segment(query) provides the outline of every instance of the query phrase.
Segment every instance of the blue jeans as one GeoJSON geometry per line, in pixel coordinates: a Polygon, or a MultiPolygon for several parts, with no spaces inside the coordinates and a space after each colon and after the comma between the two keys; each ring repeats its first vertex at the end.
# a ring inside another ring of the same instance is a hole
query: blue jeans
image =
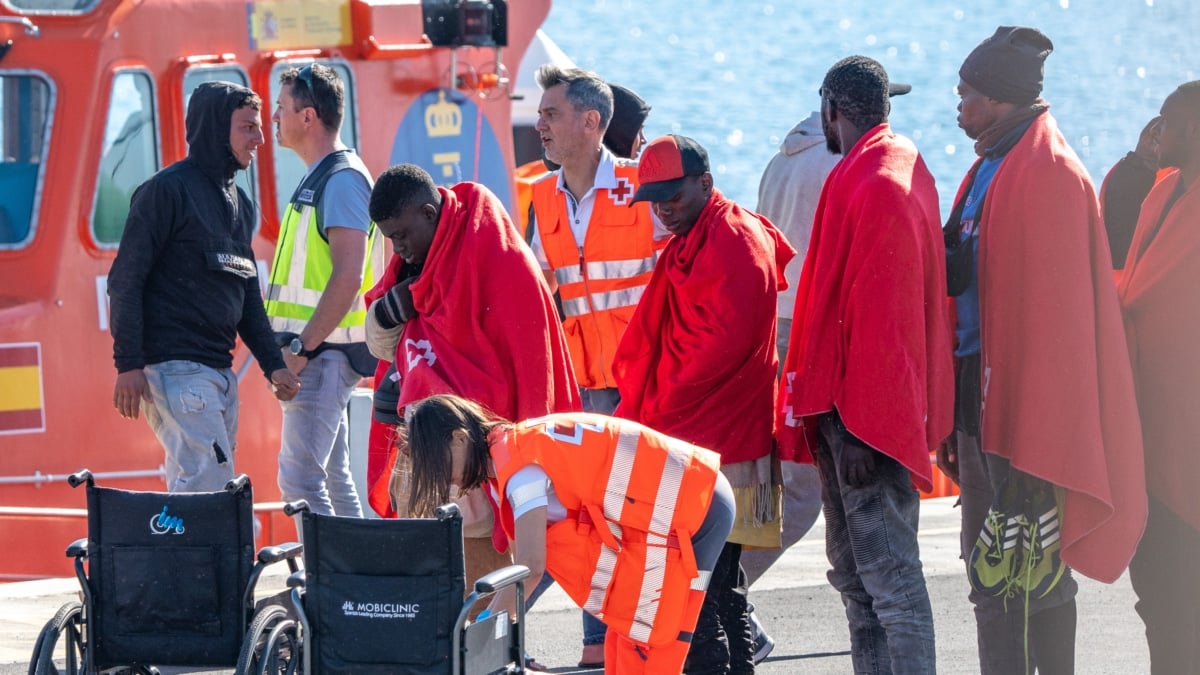
{"type": "Polygon", "coordinates": [[[143,399],[141,408],[149,425],[164,448],[167,489],[171,492],[219,491],[234,475],[234,454],[238,415],[238,383],[232,369],[215,369],[193,361],[173,360],[145,366],[143,370],[148,384],[149,401],[143,399]]]}
{"type": "Polygon", "coordinates": [[[826,523],[826,552],[832,567],[828,574],[831,585],[841,593],[849,625],[854,673],[934,673],[936,669],[934,629],[930,603],[920,561],[917,534],[920,496],[913,486],[908,469],[883,453],[876,453],[874,482],[862,487],[851,487],[839,471],[844,446],[841,434],[834,426],[832,415],[824,415],[819,422],[820,445],[813,452],[822,483],[823,510],[826,523]]]}
{"type": "Polygon", "coordinates": [[[362,517],[363,513],[351,474],[349,458],[347,405],[352,391],[361,378],[350,366],[346,356],[338,350],[326,350],[309,361],[300,375],[301,389],[292,401],[281,402],[283,414],[282,436],[279,460],[278,484],[285,501],[306,500],[314,513],[343,516],[362,517]]]}

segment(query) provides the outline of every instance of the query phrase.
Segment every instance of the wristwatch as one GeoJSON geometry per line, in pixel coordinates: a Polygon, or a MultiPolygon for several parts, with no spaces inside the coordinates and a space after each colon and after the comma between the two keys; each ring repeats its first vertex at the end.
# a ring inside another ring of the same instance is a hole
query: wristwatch
{"type": "Polygon", "coordinates": [[[289,344],[289,352],[293,355],[300,356],[306,358],[311,358],[312,352],[304,349],[303,343],[299,337],[294,337],[289,344]]]}

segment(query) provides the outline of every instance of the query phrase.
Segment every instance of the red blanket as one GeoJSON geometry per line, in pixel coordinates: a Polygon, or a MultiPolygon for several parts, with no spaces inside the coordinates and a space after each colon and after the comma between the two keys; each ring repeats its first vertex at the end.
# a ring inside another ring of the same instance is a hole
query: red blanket
{"type": "MultiPolygon", "coordinates": [[[[401,376],[399,408],[433,394],[452,393],[475,400],[506,419],[518,420],[580,409],[579,394],[555,307],[536,261],[495,196],[480,184],[463,182],[450,189],[438,188],[443,198],[441,214],[424,268],[410,287],[418,316],[406,324],[395,355],[401,376]]],[[[368,461],[371,506],[381,515],[392,516],[387,484],[395,460],[390,427],[373,422],[368,461]]],[[[394,255],[382,279],[366,296],[370,302],[394,286],[403,260],[394,255]]]]}
{"type": "Polygon", "coordinates": [[[978,268],[982,314],[983,408],[982,450],[1008,458],[1016,468],[1065,488],[1062,559],[1081,573],[1104,582],[1113,582],[1128,565],[1147,518],[1141,435],[1122,321],[1111,269],[1111,258],[1094,188],[1086,172],[1048,112],[1039,116],[1002,162],[990,186],[980,219],[978,268]]]}
{"type": "Polygon", "coordinates": [[[812,463],[811,446],[816,425],[804,419],[837,409],[847,429],[864,442],[909,468],[914,484],[927,491],[931,489],[930,452],[951,432],[953,424],[953,380],[949,330],[944,309],[945,263],[934,180],[912,143],[883,124],[866,133],[832,171],[823,189],[798,290],[778,412],[781,457],[812,463]]]}
{"type": "Polygon", "coordinates": [[[786,286],[783,270],[796,251],[769,221],[738,206],[715,190],[690,232],[669,240],[617,349],[613,367],[622,400],[614,414],[720,453],[724,463],[757,459],[771,452],[773,425],[771,411],[778,360],[775,347],[776,292],[786,286]]]}
{"type": "Polygon", "coordinates": [[[1200,418],[1195,408],[1200,399],[1200,353],[1197,349],[1197,339],[1200,335],[1200,308],[1195,297],[1200,285],[1200,188],[1194,182],[1161,219],[1169,196],[1178,188],[1180,176],[1177,172],[1159,180],[1143,204],[1118,291],[1124,311],[1126,331],[1137,389],[1145,452],[1145,465],[1148,493],[1191,526],[1200,530],[1200,500],[1195,496],[1196,482],[1200,477],[1200,452],[1195,451],[1200,432],[1200,418]]]}

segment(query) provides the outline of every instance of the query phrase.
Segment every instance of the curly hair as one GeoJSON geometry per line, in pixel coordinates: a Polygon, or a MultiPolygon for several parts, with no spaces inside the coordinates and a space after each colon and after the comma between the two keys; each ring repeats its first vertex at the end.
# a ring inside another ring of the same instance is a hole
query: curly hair
{"type": "Polygon", "coordinates": [[[858,129],[864,131],[886,121],[890,110],[888,75],[881,64],[865,56],[856,55],[844,58],[833,65],[826,74],[821,89],[822,97],[836,107],[837,111],[858,129]]]}
{"type": "Polygon", "coordinates": [[[391,167],[379,176],[371,193],[368,210],[371,220],[377,223],[397,215],[414,203],[421,204],[431,204],[440,209],[441,203],[441,196],[430,174],[416,164],[400,164],[391,167]]]}

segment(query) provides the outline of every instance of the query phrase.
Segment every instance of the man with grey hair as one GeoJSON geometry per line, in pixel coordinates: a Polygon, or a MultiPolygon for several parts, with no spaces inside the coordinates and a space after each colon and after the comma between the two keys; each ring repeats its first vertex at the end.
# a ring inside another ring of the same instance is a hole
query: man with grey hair
{"type": "MultiPolygon", "coordinates": [[[[543,90],[536,127],[547,159],[561,167],[533,184],[532,248],[549,284],[561,297],[565,332],[585,411],[611,414],[620,400],[611,364],[616,348],[652,273],[660,243],[670,236],[643,202],[630,207],[637,186],[637,161],[615,157],[602,143],[613,114],[613,94],[608,84],[593,72],[547,64],[538,69],[537,80],[543,90]]],[[[604,662],[604,625],[586,614],[584,618],[584,651],[580,666],[597,667],[604,662]]]]}

